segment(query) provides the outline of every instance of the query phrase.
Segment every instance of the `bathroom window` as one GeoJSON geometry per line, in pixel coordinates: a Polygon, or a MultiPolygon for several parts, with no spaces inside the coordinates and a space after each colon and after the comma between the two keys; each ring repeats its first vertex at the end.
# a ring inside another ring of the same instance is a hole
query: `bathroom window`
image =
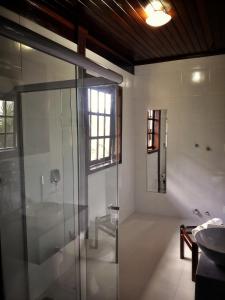
{"type": "Polygon", "coordinates": [[[159,150],[159,135],[160,129],[160,111],[158,110],[148,110],[147,115],[147,153],[151,153],[159,150]]]}
{"type": "Polygon", "coordinates": [[[117,100],[122,98],[117,93],[115,88],[89,88],[88,91],[88,107],[89,129],[89,171],[93,172],[103,168],[108,167],[114,164],[118,161],[121,162],[121,142],[122,120],[122,110],[121,101],[117,100]],[[118,102],[118,106],[117,112],[115,112],[115,98],[118,102]],[[117,126],[114,125],[116,124],[115,119],[117,122],[117,126]]]}
{"type": "Polygon", "coordinates": [[[10,100],[6,100],[0,99],[0,151],[3,151],[13,149],[16,147],[15,123],[15,112],[14,101],[10,100]]]}

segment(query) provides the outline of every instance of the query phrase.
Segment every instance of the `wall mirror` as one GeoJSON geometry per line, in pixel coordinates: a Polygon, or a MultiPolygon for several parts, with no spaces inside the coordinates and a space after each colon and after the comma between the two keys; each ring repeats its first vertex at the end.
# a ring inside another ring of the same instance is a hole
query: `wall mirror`
{"type": "Polygon", "coordinates": [[[166,171],[166,163],[167,141],[168,130],[167,121],[167,110],[160,110],[148,109],[147,112],[147,147],[146,151],[147,153],[146,157],[147,171],[147,191],[152,192],[162,193],[166,193],[166,182],[167,178],[166,171]]]}

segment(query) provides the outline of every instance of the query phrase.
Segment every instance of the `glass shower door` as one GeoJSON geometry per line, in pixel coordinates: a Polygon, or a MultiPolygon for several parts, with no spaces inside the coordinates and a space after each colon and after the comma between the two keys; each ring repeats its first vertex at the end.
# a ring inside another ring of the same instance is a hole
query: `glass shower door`
{"type": "Polygon", "coordinates": [[[1,298],[8,300],[114,300],[118,299],[118,194],[117,119],[116,101],[117,97],[117,86],[108,80],[85,70],[83,77],[82,69],[77,77],[77,67],[74,65],[4,37],[0,36],[0,71],[0,214],[0,265],[2,269],[0,283],[3,287],[1,298]]]}
{"type": "Polygon", "coordinates": [[[3,293],[2,297],[7,300],[47,300],[80,299],[79,238],[78,218],[83,209],[79,207],[78,194],[78,165],[77,160],[78,152],[77,137],[76,66],[4,37],[0,37],[1,46],[0,53],[1,57],[0,94],[0,205],[1,261],[3,293]]]}
{"type": "Polygon", "coordinates": [[[73,143],[71,102],[75,97],[75,93],[74,89],[60,89],[56,90],[52,90],[21,93],[21,104],[23,136],[24,170],[24,174],[26,205],[26,221],[28,264],[29,293],[30,299],[50,299],[59,300],[64,299],[73,300],[78,299],[79,293],[79,282],[77,276],[79,266],[75,256],[78,251],[75,246],[76,240],[78,237],[75,221],[78,217],[77,212],[77,204],[75,204],[74,199],[78,199],[77,183],[74,179],[75,166],[73,164],[73,143]]]}
{"type": "Polygon", "coordinates": [[[87,300],[114,300],[118,299],[118,215],[119,211],[118,202],[118,180],[117,117],[116,103],[117,95],[117,86],[113,85],[101,85],[100,81],[99,83],[94,85],[90,84],[86,89],[87,108],[88,114],[87,122],[88,126],[87,141],[88,146],[87,161],[87,170],[88,208],[88,231],[87,254],[87,300]]]}

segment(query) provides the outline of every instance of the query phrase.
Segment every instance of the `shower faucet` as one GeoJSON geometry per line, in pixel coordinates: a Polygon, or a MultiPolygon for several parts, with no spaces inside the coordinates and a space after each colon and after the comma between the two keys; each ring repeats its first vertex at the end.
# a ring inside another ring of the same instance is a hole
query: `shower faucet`
{"type": "Polygon", "coordinates": [[[60,174],[60,170],[58,169],[52,169],[50,172],[50,182],[55,184],[59,184],[58,183],[60,180],[61,179],[60,174]]]}

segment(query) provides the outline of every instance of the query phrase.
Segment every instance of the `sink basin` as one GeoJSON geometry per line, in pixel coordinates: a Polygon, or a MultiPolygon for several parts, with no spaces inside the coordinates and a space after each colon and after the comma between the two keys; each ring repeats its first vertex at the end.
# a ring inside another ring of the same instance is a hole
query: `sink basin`
{"type": "Polygon", "coordinates": [[[225,267],[225,228],[210,228],[199,231],[195,236],[197,243],[200,248],[204,253],[204,254],[218,265],[223,266],[225,267]]]}

